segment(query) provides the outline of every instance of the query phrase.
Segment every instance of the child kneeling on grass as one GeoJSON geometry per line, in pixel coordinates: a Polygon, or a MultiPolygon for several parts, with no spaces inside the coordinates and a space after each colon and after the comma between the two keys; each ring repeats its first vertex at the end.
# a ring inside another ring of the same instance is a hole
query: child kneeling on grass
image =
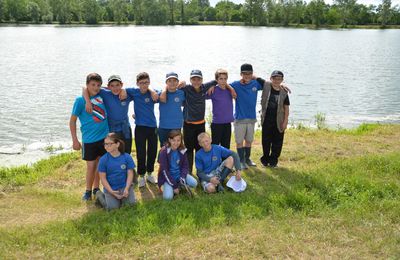
{"type": "Polygon", "coordinates": [[[182,141],[182,133],[178,130],[173,130],[169,132],[167,141],[165,146],[160,150],[159,159],[158,185],[163,191],[163,197],[165,200],[169,200],[173,199],[173,196],[179,194],[179,186],[186,183],[189,187],[194,188],[197,186],[197,182],[195,178],[188,173],[189,171],[188,160],[186,152],[187,150],[184,145],[182,141]]]}
{"type": "Polygon", "coordinates": [[[210,193],[225,191],[222,186],[224,181],[232,171],[232,170],[235,165],[236,173],[236,180],[241,180],[241,164],[239,156],[234,152],[219,145],[211,144],[211,139],[208,133],[204,132],[198,136],[198,142],[202,148],[197,152],[195,161],[196,163],[197,175],[205,192],[210,193]]]}
{"type": "Polygon", "coordinates": [[[101,181],[104,188],[104,193],[99,190],[96,194],[96,203],[99,203],[103,207],[108,210],[116,209],[126,204],[131,205],[135,203],[135,197],[132,185],[132,180],[133,180],[135,164],[130,154],[124,152],[125,150],[124,143],[119,135],[115,133],[109,133],[103,142],[107,153],[100,158],[98,169],[101,181]]]}

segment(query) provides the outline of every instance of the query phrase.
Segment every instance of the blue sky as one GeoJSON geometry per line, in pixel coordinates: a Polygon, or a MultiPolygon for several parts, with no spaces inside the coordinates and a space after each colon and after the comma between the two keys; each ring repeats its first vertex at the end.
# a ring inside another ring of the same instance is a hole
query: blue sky
{"type": "MultiPolygon", "coordinates": [[[[383,2],[381,1],[383,0],[359,0],[356,2],[368,5],[371,4],[377,5],[383,2]]],[[[216,6],[214,5],[220,1],[221,0],[209,0],[211,6],[216,6]]],[[[392,0],[392,6],[396,5],[396,4],[400,5],[400,0],[392,0]]],[[[244,0],[229,0],[235,3],[243,3],[246,1],[244,0]]],[[[326,3],[331,3],[334,1],[330,0],[325,0],[326,3]]],[[[307,2],[310,0],[306,0],[307,2]]]]}

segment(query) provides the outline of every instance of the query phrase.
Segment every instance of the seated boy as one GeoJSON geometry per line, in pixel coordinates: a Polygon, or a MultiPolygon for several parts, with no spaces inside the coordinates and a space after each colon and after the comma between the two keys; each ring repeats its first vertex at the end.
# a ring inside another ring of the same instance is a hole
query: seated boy
{"type": "Polygon", "coordinates": [[[220,192],[224,190],[222,186],[223,182],[232,171],[234,166],[236,170],[236,179],[241,180],[241,166],[239,157],[236,153],[219,145],[211,144],[211,139],[208,133],[204,132],[198,136],[198,142],[202,148],[196,153],[195,160],[197,175],[205,192],[209,193],[220,192]]]}
{"type": "Polygon", "coordinates": [[[100,75],[96,73],[90,73],[86,79],[86,85],[90,98],[90,102],[92,107],[93,113],[87,113],[85,110],[85,99],[81,96],[76,98],[73,108],[69,123],[73,144],[73,150],[79,150],[82,148],[82,157],[86,162],[86,190],[82,198],[84,201],[91,200],[92,196],[92,187],[94,195],[99,189],[99,176],[97,170],[98,159],[107,152],[104,148],[103,141],[109,131],[105,106],[103,100],[99,95],[102,79],[100,75]],[[81,124],[81,128],[83,148],[77,137],[76,124],[78,117],[81,124]]]}

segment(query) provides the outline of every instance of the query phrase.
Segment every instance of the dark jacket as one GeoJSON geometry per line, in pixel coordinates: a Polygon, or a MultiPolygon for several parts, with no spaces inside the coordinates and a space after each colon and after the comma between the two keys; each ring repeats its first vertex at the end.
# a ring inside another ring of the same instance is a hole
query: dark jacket
{"type": "MultiPolygon", "coordinates": [[[[165,146],[160,149],[158,163],[159,161],[158,182],[158,186],[160,187],[166,182],[174,188],[172,189],[174,189],[178,188],[178,184],[171,175],[170,172],[171,149],[165,146]]],[[[179,151],[180,160],[179,164],[180,166],[180,172],[181,178],[186,179],[186,177],[189,171],[187,155],[186,154],[187,149],[184,149],[179,151]]]]}

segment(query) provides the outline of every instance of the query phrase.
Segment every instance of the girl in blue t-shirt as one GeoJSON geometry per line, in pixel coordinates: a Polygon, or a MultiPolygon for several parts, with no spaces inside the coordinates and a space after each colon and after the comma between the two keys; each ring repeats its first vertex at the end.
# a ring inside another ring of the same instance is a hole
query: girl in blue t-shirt
{"type": "Polygon", "coordinates": [[[135,203],[135,197],[132,184],[134,174],[135,164],[132,158],[129,154],[124,152],[125,149],[124,144],[120,136],[114,133],[110,133],[104,140],[104,145],[107,153],[100,158],[98,169],[101,181],[104,188],[104,193],[99,190],[96,194],[96,202],[108,210],[118,208],[125,204],[131,205],[135,203]]]}
{"type": "Polygon", "coordinates": [[[168,138],[165,146],[161,150],[159,156],[159,164],[160,164],[158,176],[158,185],[163,191],[163,198],[167,200],[171,200],[175,194],[179,194],[179,187],[182,182],[186,182],[189,187],[194,188],[197,186],[197,182],[195,178],[187,173],[189,172],[188,161],[186,153],[186,149],[182,141],[182,133],[178,130],[173,130],[168,134],[168,138]]]}

